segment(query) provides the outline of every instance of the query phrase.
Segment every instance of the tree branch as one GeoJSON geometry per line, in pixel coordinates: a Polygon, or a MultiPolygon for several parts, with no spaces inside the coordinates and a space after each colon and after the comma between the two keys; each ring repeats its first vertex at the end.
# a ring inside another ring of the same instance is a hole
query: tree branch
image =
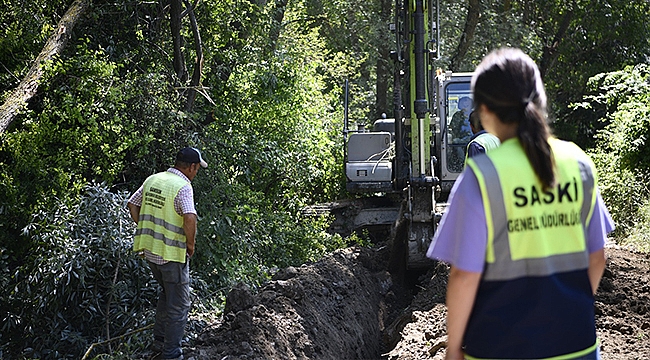
{"type": "Polygon", "coordinates": [[[184,85],[188,78],[187,70],[182,50],[181,22],[182,4],[182,0],[171,0],[170,13],[170,24],[174,50],[173,53],[173,62],[174,70],[181,84],[184,85]]]}
{"type": "Polygon", "coordinates": [[[540,61],[540,74],[543,79],[547,73],[557,59],[559,46],[570,25],[574,15],[574,9],[576,5],[575,0],[568,5],[568,8],[564,15],[555,35],[552,41],[544,45],[542,58],[540,61]]]}
{"type": "Polygon", "coordinates": [[[117,340],[121,340],[136,333],[151,329],[154,327],[154,323],[146,326],[129,332],[114,338],[109,339],[104,341],[94,343],[89,347],[84,355],[81,360],[84,360],[88,358],[95,347],[108,344],[117,340]]]}
{"type": "Polygon", "coordinates": [[[464,30],[462,35],[455,55],[451,58],[450,65],[450,70],[457,71],[457,68],[464,58],[473,40],[476,28],[479,21],[480,13],[480,0],[469,0],[468,12],[464,30]]]}
{"type": "Polygon", "coordinates": [[[51,60],[62,52],[70,38],[73,28],[88,8],[88,0],[76,0],[65,13],[57,25],[56,31],[48,40],[26,75],[17,87],[6,99],[0,108],[0,133],[4,132],[9,127],[21,110],[25,108],[33,96],[37,93],[39,81],[43,74],[42,66],[44,62],[51,60]]]}

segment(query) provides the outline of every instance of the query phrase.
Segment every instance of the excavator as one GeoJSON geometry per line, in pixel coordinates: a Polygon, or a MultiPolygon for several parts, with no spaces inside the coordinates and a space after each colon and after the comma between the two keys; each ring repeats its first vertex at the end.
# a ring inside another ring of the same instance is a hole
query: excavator
{"type": "Polygon", "coordinates": [[[430,267],[434,262],[425,256],[439,221],[447,206],[447,199],[454,182],[463,169],[467,144],[471,135],[468,118],[472,108],[472,98],[470,89],[471,73],[455,73],[442,71],[435,66],[440,59],[439,0],[395,0],[395,22],[390,27],[395,35],[396,48],[391,53],[394,66],[393,87],[394,118],[380,118],[369,127],[348,124],[348,87],[346,82],[345,90],[343,135],[346,187],[353,198],[321,205],[321,209],[311,208],[312,213],[322,211],[324,206],[334,218],[329,230],[344,235],[364,229],[383,230],[390,235],[394,250],[400,248],[407,269],[420,269],[430,267]]]}

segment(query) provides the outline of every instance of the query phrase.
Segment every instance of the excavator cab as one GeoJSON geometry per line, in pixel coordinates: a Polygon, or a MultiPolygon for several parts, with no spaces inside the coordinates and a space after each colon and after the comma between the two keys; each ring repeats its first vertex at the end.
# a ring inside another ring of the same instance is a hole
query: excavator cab
{"type": "MultiPolygon", "coordinates": [[[[474,107],[470,86],[472,74],[447,72],[437,76],[435,81],[437,102],[435,109],[435,122],[431,127],[432,139],[431,154],[436,161],[435,170],[439,183],[438,198],[444,202],[454,183],[464,168],[467,146],[472,134],[469,122],[469,115],[474,107]]],[[[395,144],[395,119],[382,118],[375,121],[371,129],[348,130],[351,134],[346,137],[345,151],[346,159],[345,171],[347,182],[347,190],[351,193],[394,193],[400,191],[395,185],[397,175],[394,170],[395,144]]]]}
{"type": "Polygon", "coordinates": [[[440,178],[441,193],[446,195],[450,192],[454,182],[463,171],[468,142],[473,135],[469,123],[469,115],[473,108],[473,100],[470,86],[472,73],[455,73],[447,72],[438,76],[437,81],[437,93],[438,99],[437,114],[437,126],[440,131],[436,135],[436,151],[439,160],[437,172],[440,178]]]}

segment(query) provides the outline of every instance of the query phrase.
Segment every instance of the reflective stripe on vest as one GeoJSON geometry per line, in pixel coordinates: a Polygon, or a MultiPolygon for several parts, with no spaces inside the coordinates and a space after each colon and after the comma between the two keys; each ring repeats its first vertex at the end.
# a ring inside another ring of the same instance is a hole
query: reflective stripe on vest
{"type": "MultiPolygon", "coordinates": [[[[578,351],[573,353],[539,359],[537,360],[567,360],[580,358],[584,357],[593,353],[597,350],[600,344],[599,340],[591,346],[583,350],[578,351]]],[[[493,360],[486,358],[479,358],[471,356],[464,354],[464,359],[469,360],[493,360]]],[[[593,359],[596,360],[595,353],[593,359]]],[[[587,358],[591,360],[591,357],[587,358]]]]}
{"type": "Polygon", "coordinates": [[[161,256],[165,261],[185,262],[186,252],[186,239],[183,227],[183,217],[177,213],[174,207],[174,199],[182,187],[188,184],[186,180],[175,174],[168,172],[163,172],[150,176],[143,184],[143,200],[140,212],[138,224],[134,241],[134,251],[148,250],[154,254],[161,256]]]}
{"type": "Polygon", "coordinates": [[[590,159],[575,145],[554,139],[550,140],[556,163],[558,185],[549,191],[543,191],[534,174],[523,170],[530,167],[519,141],[513,139],[503,144],[497,151],[470,159],[468,163],[476,174],[483,198],[487,223],[488,239],[485,270],[483,275],[485,280],[505,280],[528,276],[545,276],[550,274],[586,268],[588,263],[584,233],[595,204],[595,180],[590,159]],[[530,237],[543,238],[545,247],[540,247],[530,237]],[[504,194],[502,190],[505,184],[507,188],[516,189],[510,194],[504,194]]]}

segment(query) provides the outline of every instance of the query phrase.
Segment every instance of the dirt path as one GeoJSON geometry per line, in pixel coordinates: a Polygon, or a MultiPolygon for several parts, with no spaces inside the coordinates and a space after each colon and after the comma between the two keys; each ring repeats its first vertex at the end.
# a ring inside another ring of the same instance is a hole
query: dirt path
{"type": "MultiPolygon", "coordinates": [[[[388,254],[386,249],[352,248],[338,251],[315,263],[286,269],[277,274],[274,279],[254,293],[243,287],[236,288],[228,295],[226,312],[219,323],[211,324],[199,338],[195,347],[185,349],[186,359],[386,359],[392,360],[423,359],[443,359],[446,345],[444,293],[447,279],[447,268],[443,263],[412,281],[415,286],[404,285],[393,279],[387,271],[388,254]]],[[[596,300],[597,328],[602,344],[602,360],[637,359],[650,359],[650,255],[609,247],[607,267],[596,300]]]]}

